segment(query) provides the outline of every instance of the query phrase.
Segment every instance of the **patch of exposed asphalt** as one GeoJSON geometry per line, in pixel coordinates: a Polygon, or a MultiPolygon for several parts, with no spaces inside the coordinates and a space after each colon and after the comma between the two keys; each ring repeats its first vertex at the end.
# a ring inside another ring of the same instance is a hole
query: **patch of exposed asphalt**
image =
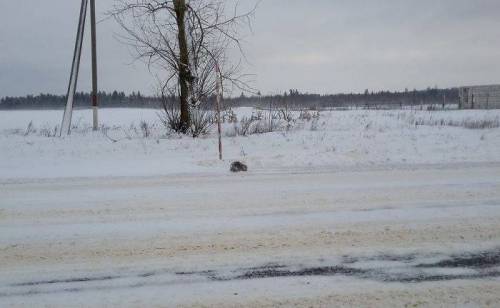
{"type": "Polygon", "coordinates": [[[414,265],[410,264],[418,261],[419,255],[415,254],[399,255],[382,255],[366,257],[358,257],[344,256],[342,265],[304,268],[293,270],[288,267],[284,266],[265,267],[248,269],[242,274],[227,278],[224,280],[270,278],[275,277],[323,276],[331,276],[338,275],[349,276],[364,279],[369,279],[387,282],[416,283],[418,282],[463,279],[475,279],[496,277],[500,277],[500,272],[494,268],[500,266],[500,247],[493,250],[452,256],[443,260],[432,263],[423,264],[421,263],[414,265]],[[407,264],[406,266],[397,265],[399,269],[404,269],[403,273],[396,274],[384,268],[380,268],[374,267],[361,269],[356,267],[356,263],[364,261],[380,261],[397,262],[407,264]],[[448,268],[456,268],[473,269],[474,271],[466,273],[454,273],[438,275],[428,271],[421,271],[424,269],[445,269],[448,268]]]}
{"type": "Polygon", "coordinates": [[[317,267],[305,268],[297,270],[274,269],[272,268],[264,268],[248,271],[241,275],[236,276],[231,280],[238,279],[255,279],[259,278],[282,277],[287,277],[310,276],[331,276],[335,275],[356,276],[363,274],[367,271],[358,269],[340,266],[326,266],[324,267],[317,267]]]}
{"type": "Polygon", "coordinates": [[[88,277],[84,277],[65,279],[60,279],[46,280],[26,282],[21,283],[11,284],[10,286],[16,287],[23,286],[34,286],[41,285],[60,284],[82,282],[104,281],[117,279],[122,277],[117,275],[115,276],[106,276],[88,277]]]}
{"type": "Polygon", "coordinates": [[[441,275],[423,274],[417,274],[408,276],[406,275],[380,275],[381,280],[384,282],[414,283],[438,281],[461,280],[465,280],[482,279],[500,277],[500,271],[489,271],[487,272],[480,272],[468,274],[441,275]]]}
{"type": "Polygon", "coordinates": [[[346,255],[342,256],[342,263],[345,264],[354,264],[359,262],[372,261],[381,261],[398,262],[409,263],[415,260],[420,256],[416,254],[397,255],[385,254],[380,254],[382,255],[372,256],[368,256],[360,257],[350,256],[346,255]]]}
{"type": "Polygon", "coordinates": [[[89,277],[79,277],[64,279],[40,280],[11,284],[7,286],[14,288],[13,292],[5,293],[0,293],[0,297],[17,296],[24,296],[38,294],[69,292],[76,292],[94,290],[125,288],[133,288],[184,283],[179,280],[160,282],[148,279],[157,276],[168,274],[180,277],[188,277],[192,281],[228,281],[273,278],[317,276],[342,276],[373,280],[384,282],[405,283],[418,283],[430,281],[443,281],[461,279],[483,279],[500,277],[500,247],[492,250],[451,256],[443,258],[439,261],[432,263],[417,263],[420,257],[429,257],[415,254],[401,255],[383,255],[364,257],[343,256],[341,264],[336,265],[305,267],[293,267],[276,263],[269,263],[262,266],[237,269],[224,273],[214,270],[175,272],[165,270],[151,271],[130,275],[108,275],[89,277]],[[75,283],[98,282],[110,281],[124,278],[144,280],[123,286],[114,286],[104,285],[100,287],[92,286],[71,287],[75,283]],[[358,268],[357,263],[366,261],[383,261],[396,262],[393,268],[385,266],[381,267],[373,266],[366,268],[358,268]],[[431,269],[451,269],[468,269],[448,274],[437,274],[431,269]],[[55,285],[54,289],[50,290],[36,289],[37,287],[55,285]],[[394,268],[398,268],[398,272],[390,271],[394,268]]]}
{"type": "Polygon", "coordinates": [[[493,251],[481,252],[474,254],[469,254],[453,256],[451,258],[440,261],[435,263],[429,264],[420,264],[415,267],[424,268],[480,268],[478,269],[499,266],[500,266],[500,248],[493,251]]]}

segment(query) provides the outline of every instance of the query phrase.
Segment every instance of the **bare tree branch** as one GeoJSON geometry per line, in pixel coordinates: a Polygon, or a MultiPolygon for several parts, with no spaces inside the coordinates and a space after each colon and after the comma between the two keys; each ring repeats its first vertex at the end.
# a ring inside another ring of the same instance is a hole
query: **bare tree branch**
{"type": "MultiPolygon", "coordinates": [[[[161,80],[161,93],[175,93],[179,96],[181,109],[187,107],[183,104],[189,104],[188,108],[196,108],[203,101],[214,95],[218,78],[222,79],[222,86],[225,91],[237,89],[247,92],[256,93],[255,89],[250,86],[249,74],[241,74],[241,59],[246,59],[242,45],[242,31],[246,28],[251,31],[251,20],[259,2],[249,11],[240,13],[239,4],[235,4],[231,13],[227,14],[228,1],[218,0],[116,0],[116,5],[109,15],[113,17],[122,28],[125,34],[119,38],[126,44],[134,48],[137,59],[143,59],[151,71],[152,67],[158,68],[165,73],[161,80]],[[229,51],[234,48],[239,51],[241,57],[236,63],[229,58],[229,51]],[[216,73],[215,66],[220,66],[220,76],[216,73]]],[[[183,110],[184,117],[189,110],[183,110]]]]}

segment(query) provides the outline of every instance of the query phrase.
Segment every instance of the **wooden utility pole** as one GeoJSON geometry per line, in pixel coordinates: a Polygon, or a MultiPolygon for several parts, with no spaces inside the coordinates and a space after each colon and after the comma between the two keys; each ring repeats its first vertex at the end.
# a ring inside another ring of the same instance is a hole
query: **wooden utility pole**
{"type": "Polygon", "coordinates": [[[98,130],[98,101],[97,96],[98,92],[97,73],[97,57],[96,34],[96,23],[95,4],[95,0],[90,0],[91,26],[91,38],[92,60],[92,99],[93,121],[93,129],[94,131],[98,130]]]}

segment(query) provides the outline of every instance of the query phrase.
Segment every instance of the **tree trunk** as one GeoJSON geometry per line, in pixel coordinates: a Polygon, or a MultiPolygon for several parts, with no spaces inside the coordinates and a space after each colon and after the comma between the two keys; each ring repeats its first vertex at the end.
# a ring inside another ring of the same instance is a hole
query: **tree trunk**
{"type": "Polygon", "coordinates": [[[190,125],[189,104],[189,84],[192,80],[191,73],[189,67],[189,60],[188,49],[185,26],[185,16],[187,8],[186,5],[185,0],[173,0],[176,14],[176,20],[178,28],[179,59],[179,74],[180,96],[180,105],[182,129],[184,133],[188,130],[190,125]]]}

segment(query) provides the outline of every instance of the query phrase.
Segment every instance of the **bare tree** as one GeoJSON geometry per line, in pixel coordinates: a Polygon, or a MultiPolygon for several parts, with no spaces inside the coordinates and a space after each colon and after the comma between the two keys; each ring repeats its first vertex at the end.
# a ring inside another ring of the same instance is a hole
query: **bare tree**
{"type": "Polygon", "coordinates": [[[138,58],[146,60],[149,68],[156,67],[164,74],[160,78],[162,96],[166,93],[179,97],[180,115],[181,124],[179,131],[185,133],[189,131],[191,118],[190,111],[194,108],[198,108],[200,103],[213,95],[217,86],[217,78],[221,79],[223,89],[227,91],[236,88],[252,92],[247,75],[241,73],[241,61],[244,57],[241,41],[241,32],[243,28],[252,26],[250,22],[256,7],[239,14],[239,5],[235,3],[231,14],[227,14],[228,8],[227,0],[171,0],[167,1],[151,0],[118,0],[111,14],[125,31],[124,41],[135,48],[138,58]],[[231,48],[238,50],[240,57],[238,61],[230,61],[228,53],[231,48]],[[216,71],[217,64],[220,68],[220,75],[216,71]]]}

